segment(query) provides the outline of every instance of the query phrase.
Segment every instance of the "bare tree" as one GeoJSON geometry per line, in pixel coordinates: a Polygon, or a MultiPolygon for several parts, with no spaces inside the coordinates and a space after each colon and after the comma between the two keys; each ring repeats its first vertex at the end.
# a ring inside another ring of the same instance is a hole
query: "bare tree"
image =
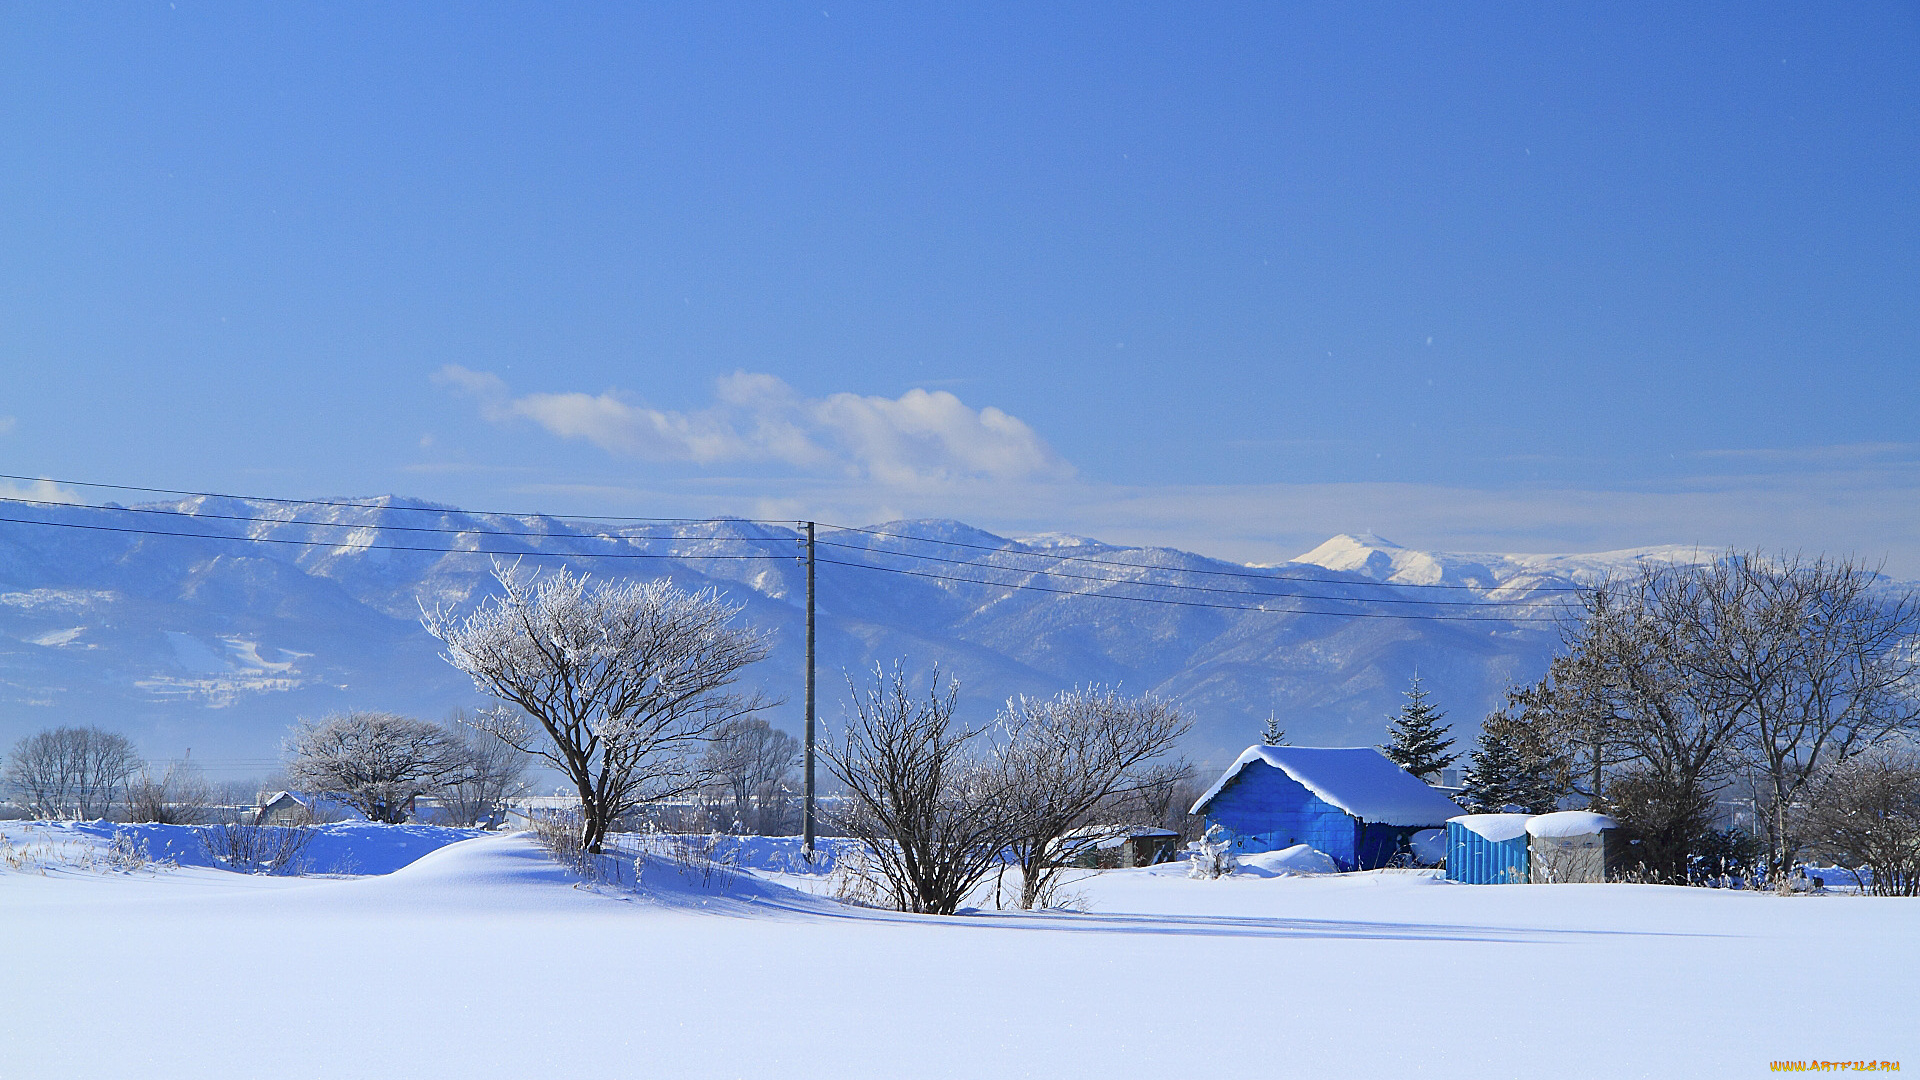
{"type": "Polygon", "coordinates": [[[950,915],[997,865],[1009,834],[1007,815],[999,805],[994,772],[975,750],[975,742],[987,729],[964,729],[953,720],[957,681],[941,688],[938,668],[933,670],[925,698],[910,693],[902,666],[897,663],[891,672],[875,668],[873,685],[857,689],[849,677],[853,708],[838,742],[825,741],[820,750],[831,771],[847,787],[848,801],[831,816],[838,827],[863,845],[873,884],[900,911],[950,915]]]}
{"type": "Polygon", "coordinates": [[[1741,693],[1711,671],[1720,642],[1707,615],[1721,599],[1710,567],[1647,564],[1631,579],[1606,582],[1582,595],[1579,611],[1562,630],[1568,651],[1556,659],[1539,685],[1515,693],[1508,709],[1555,764],[1553,792],[1584,796],[1593,807],[1614,815],[1639,841],[1647,872],[1664,879],[1684,880],[1689,856],[1711,826],[1712,793],[1724,784],[1731,767],[1731,749],[1745,719],[1741,693]]]}
{"type": "Polygon", "coordinates": [[[1816,849],[1850,868],[1863,866],[1871,870],[1867,890],[1879,896],[1920,896],[1920,754],[1909,746],[1879,748],[1858,755],[1828,771],[1809,791],[1802,827],[1808,840],[1816,849]]]}
{"type": "Polygon", "coordinates": [[[1021,908],[1026,910],[1050,895],[1060,872],[1105,837],[1076,831],[1081,826],[1122,824],[1108,819],[1137,816],[1144,807],[1126,804],[1130,797],[1167,785],[1186,769],[1183,763],[1154,764],[1173,750],[1192,723],[1171,704],[1152,696],[1131,697],[1111,688],[1091,687],[1065,691],[1043,700],[1020,698],[1010,701],[997,722],[1001,740],[994,753],[996,795],[1000,811],[1009,819],[1006,850],[1022,873],[1021,908]]]}
{"type": "Polygon", "coordinates": [[[743,829],[764,833],[780,827],[783,821],[789,783],[800,755],[799,741],[759,717],[742,717],[718,726],[700,764],[730,802],[733,820],[743,829]]]}
{"type": "Polygon", "coordinates": [[[214,802],[214,792],[201,770],[189,761],[171,761],[157,778],[150,769],[145,770],[129,784],[126,801],[129,821],[167,824],[201,824],[214,802]]]}
{"type": "Polygon", "coordinates": [[[1692,611],[1691,634],[1715,644],[1696,661],[1701,673],[1725,686],[1725,697],[1743,713],[1734,743],[1742,764],[1756,774],[1762,823],[1770,846],[1769,871],[1778,877],[1788,871],[1800,844],[1793,807],[1820,772],[1892,737],[1913,731],[1920,720],[1920,595],[1891,585],[1854,561],[1732,554],[1699,570],[1705,602],[1692,611]]]}
{"type": "Polygon", "coordinates": [[[480,689],[519,708],[520,715],[500,709],[476,716],[476,724],[521,751],[539,755],[570,778],[582,802],[582,848],[597,855],[613,819],[644,802],[695,790],[701,778],[691,758],[718,726],[763,708],[763,699],[724,692],[743,668],[767,655],[766,637],[758,630],[730,625],[740,609],[711,590],[689,593],[667,581],[593,583],[564,569],[541,577],[512,567],[496,567],[495,576],[504,591],[461,620],[442,610],[426,613],[425,627],[448,646],[444,658],[471,677],[480,689]]]}
{"type": "Polygon", "coordinates": [[[458,767],[441,781],[432,793],[442,800],[450,825],[471,826],[497,821],[508,799],[527,792],[526,765],[528,756],[482,727],[473,716],[458,710],[450,717],[448,727],[457,740],[458,767]]]}
{"type": "Polygon", "coordinates": [[[415,797],[433,791],[461,769],[464,749],[452,732],[429,722],[387,713],[357,711],[333,715],[317,723],[302,720],[288,741],[288,780],[301,790],[335,799],[362,812],[371,821],[386,823],[405,822],[415,797]]]}
{"type": "Polygon", "coordinates": [[[7,759],[5,777],[16,798],[34,817],[88,820],[106,816],[120,799],[129,778],[145,764],[126,736],[94,727],[59,727],[25,737],[15,744],[7,759]]]}

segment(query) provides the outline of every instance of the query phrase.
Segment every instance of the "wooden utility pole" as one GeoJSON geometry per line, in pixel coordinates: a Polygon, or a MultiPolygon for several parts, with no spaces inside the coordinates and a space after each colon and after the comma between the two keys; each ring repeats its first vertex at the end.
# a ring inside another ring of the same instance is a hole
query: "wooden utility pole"
{"type": "Polygon", "coordinates": [[[816,826],[815,783],[815,651],[816,647],[815,596],[816,569],[815,556],[815,522],[803,522],[805,531],[806,594],[804,751],[803,756],[803,854],[808,863],[814,861],[816,826]]]}

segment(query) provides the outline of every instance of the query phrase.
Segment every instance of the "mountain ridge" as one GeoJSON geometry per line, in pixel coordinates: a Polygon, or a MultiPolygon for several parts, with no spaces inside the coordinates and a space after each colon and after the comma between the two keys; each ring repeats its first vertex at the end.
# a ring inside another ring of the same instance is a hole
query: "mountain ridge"
{"type": "MultiPolygon", "coordinates": [[[[790,730],[798,726],[804,580],[798,530],[734,517],[676,524],[481,513],[399,496],[302,505],[201,496],[129,507],[13,506],[0,529],[0,744],[54,723],[97,723],[125,730],[153,757],[191,746],[228,761],[269,759],[294,718],[353,706],[435,715],[482,700],[418,624],[423,607],[468,607],[489,592],[493,559],[519,559],[609,576],[669,576],[686,588],[721,588],[775,638],[772,656],[742,679],[782,701],[768,716],[790,730]]],[[[1569,557],[1421,553],[1370,535],[1340,535],[1284,565],[1257,567],[1170,548],[1127,546],[1058,533],[1006,537],[948,518],[818,530],[821,716],[837,719],[836,680],[903,657],[920,677],[936,663],[960,680],[968,720],[984,721],[1005,698],[1093,682],[1167,694],[1197,716],[1188,752],[1203,764],[1232,758],[1274,711],[1299,743],[1376,743],[1415,666],[1465,737],[1510,681],[1535,678],[1558,640],[1543,617],[1576,586],[1678,550],[1664,547],[1569,557]]]]}

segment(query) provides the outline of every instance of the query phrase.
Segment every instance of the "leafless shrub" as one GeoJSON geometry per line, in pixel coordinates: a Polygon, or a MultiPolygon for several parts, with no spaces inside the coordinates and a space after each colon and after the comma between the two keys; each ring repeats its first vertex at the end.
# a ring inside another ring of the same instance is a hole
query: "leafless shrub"
{"type": "Polygon", "coordinates": [[[163,824],[199,824],[205,820],[214,801],[213,791],[198,767],[186,761],[170,762],[158,778],[148,769],[132,780],[127,789],[127,816],[130,821],[163,824]]]}
{"type": "Polygon", "coordinates": [[[986,729],[964,729],[953,720],[957,682],[941,689],[937,667],[924,700],[909,692],[903,668],[897,663],[891,672],[876,668],[873,685],[862,690],[849,683],[853,708],[838,743],[828,741],[820,750],[831,771],[845,785],[850,799],[834,813],[838,825],[866,849],[860,872],[897,910],[951,915],[996,866],[1009,836],[1008,818],[999,804],[993,769],[974,751],[974,742],[986,729]]]}
{"type": "Polygon", "coordinates": [[[88,820],[106,817],[118,802],[130,777],[144,764],[130,741],[123,735],[94,727],[62,727],[42,731],[19,740],[7,756],[5,778],[16,799],[35,818],[88,820]]]}
{"type": "Polygon", "coordinates": [[[1920,754],[1910,747],[1887,747],[1862,754],[1828,772],[1811,790],[1801,826],[1813,847],[1847,867],[1866,867],[1871,880],[1862,880],[1857,870],[1853,876],[1863,891],[1882,896],[1920,896],[1920,754]]]}
{"type": "Polygon", "coordinates": [[[283,826],[238,823],[203,826],[199,836],[209,856],[227,869],[242,873],[297,874],[303,869],[302,853],[316,833],[312,828],[304,826],[283,826]]]}
{"type": "Polygon", "coordinates": [[[692,757],[719,726],[761,709],[761,698],[725,693],[741,669],[767,655],[765,636],[757,630],[729,625],[740,609],[711,590],[689,593],[667,581],[593,583],[564,569],[541,577],[510,567],[496,567],[495,576],[504,591],[461,620],[440,609],[424,615],[426,629],[447,644],[446,659],[471,677],[479,689],[518,708],[482,712],[473,723],[521,751],[539,755],[568,777],[581,797],[582,849],[597,854],[614,820],[638,804],[692,792],[701,781],[692,757]]]}

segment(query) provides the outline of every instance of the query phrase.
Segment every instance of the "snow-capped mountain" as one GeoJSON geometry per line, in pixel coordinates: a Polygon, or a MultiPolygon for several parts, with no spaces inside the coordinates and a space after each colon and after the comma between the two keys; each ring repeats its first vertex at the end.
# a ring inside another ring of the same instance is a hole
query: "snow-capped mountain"
{"type": "MultiPolygon", "coordinates": [[[[783,701],[770,718],[792,729],[800,719],[804,579],[796,530],[730,519],[682,526],[488,515],[392,497],[315,506],[205,498],[114,509],[6,505],[0,524],[0,744],[54,723],[95,723],[126,731],[152,756],[180,754],[264,772],[293,720],[351,706],[434,716],[481,699],[419,625],[422,607],[470,606],[489,592],[492,561],[515,558],[602,575],[670,576],[684,587],[717,587],[744,605],[742,618],[776,633],[775,652],[745,678],[783,701]]],[[[1198,718],[1188,751],[1203,764],[1231,759],[1275,712],[1297,744],[1349,745],[1375,743],[1415,668],[1463,734],[1469,734],[1511,681],[1535,678],[1558,641],[1549,617],[1571,587],[1644,558],[1688,557],[1671,549],[1578,556],[1456,555],[1412,551],[1372,536],[1338,536],[1286,565],[1252,567],[1167,548],[1128,548],[1072,536],[1002,537],[953,521],[909,521],[818,534],[821,715],[836,719],[847,688],[843,677],[901,657],[921,672],[933,663],[960,679],[969,715],[984,721],[1005,697],[1094,681],[1168,694],[1198,718]]]]}

